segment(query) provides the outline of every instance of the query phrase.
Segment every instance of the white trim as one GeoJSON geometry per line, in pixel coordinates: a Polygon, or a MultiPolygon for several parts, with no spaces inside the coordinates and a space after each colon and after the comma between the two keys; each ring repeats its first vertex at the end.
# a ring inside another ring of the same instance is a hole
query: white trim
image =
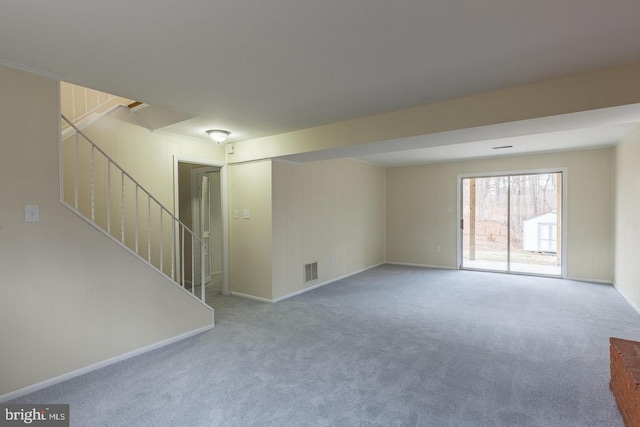
{"type": "MultiPolygon", "coordinates": [[[[90,115],[86,116],[81,120],[76,123],[74,123],[78,129],[83,130],[103,118],[103,115],[96,113],[91,113],[90,115]]],[[[76,131],[73,127],[69,126],[62,130],[62,135],[63,141],[72,136],[75,135],[76,131]]]]}
{"type": "Polygon", "coordinates": [[[455,224],[456,230],[456,268],[461,269],[462,267],[463,248],[462,247],[462,231],[460,226],[463,216],[462,205],[463,205],[461,189],[462,185],[462,179],[465,178],[458,173],[456,180],[456,220],[455,224]]]}
{"type": "Polygon", "coordinates": [[[213,329],[216,325],[212,324],[185,333],[120,355],[105,360],[67,373],[17,390],[0,396],[0,403],[15,399],[65,381],[125,360],[174,343],[207,331],[213,329]]]}
{"type": "Polygon", "coordinates": [[[228,164],[221,161],[213,161],[208,159],[174,155],[174,215],[179,219],[179,201],[178,162],[200,164],[206,166],[220,167],[221,203],[222,216],[223,250],[222,291],[224,295],[228,295],[230,291],[230,286],[229,273],[230,269],[229,258],[229,224],[228,211],[229,201],[228,178],[228,164]]]}
{"type": "Polygon", "coordinates": [[[498,177],[510,175],[528,175],[539,174],[552,173],[565,172],[567,168],[565,167],[554,167],[550,168],[528,169],[518,170],[498,171],[484,172],[470,173],[466,173],[458,174],[458,178],[488,177],[498,177]]]}
{"type": "Polygon", "coordinates": [[[347,274],[306,288],[278,298],[270,301],[276,303],[287,299],[307,292],[312,290],[329,284],[349,277],[379,266],[386,263],[382,262],[347,274]]]}
{"type": "Polygon", "coordinates": [[[459,268],[455,267],[438,265],[418,264],[414,263],[394,262],[390,262],[388,261],[384,264],[397,265],[404,266],[417,267],[424,268],[441,269],[452,270],[456,270],[459,268]]]}
{"type": "Polygon", "coordinates": [[[564,279],[568,280],[581,282],[594,283],[600,284],[613,285],[615,286],[611,280],[596,279],[586,278],[581,278],[567,277],[564,279]]]}
{"type": "MultiPolygon", "coordinates": [[[[68,119],[81,131],[97,122],[111,114],[117,110],[124,109],[128,112],[130,111],[126,105],[122,104],[117,104],[100,113],[94,112],[90,113],[81,118],[77,123],[72,120],[68,119]]],[[[62,135],[63,141],[70,137],[74,135],[76,131],[73,127],[69,126],[63,130],[62,135]]]]}
{"type": "Polygon", "coordinates": [[[4,66],[33,74],[49,78],[60,81],[64,81],[65,79],[62,75],[52,72],[46,71],[36,68],[24,65],[14,62],[3,59],[0,58],[0,66],[4,66]]]}
{"type": "Polygon", "coordinates": [[[624,294],[618,286],[617,287],[614,281],[612,284],[617,291],[633,309],[639,314],[640,314],[640,308],[628,297],[624,294]]]}
{"type": "Polygon", "coordinates": [[[385,264],[385,261],[380,263],[376,264],[347,274],[306,288],[278,298],[274,299],[269,299],[250,295],[237,292],[231,292],[231,295],[249,299],[262,302],[272,303],[276,303],[307,292],[312,290],[329,284],[349,277],[379,266],[385,264]]]}
{"type": "Polygon", "coordinates": [[[273,158],[272,161],[282,163],[294,165],[299,166],[303,164],[302,162],[298,162],[286,159],[280,158],[273,158]]]}
{"type": "Polygon", "coordinates": [[[64,167],[63,144],[62,132],[61,107],[61,85],[59,81],[57,83],[57,111],[58,123],[57,127],[58,149],[58,164],[59,196],[59,200],[62,204],[64,201],[64,167]]]}
{"type": "Polygon", "coordinates": [[[354,157],[347,157],[346,159],[361,163],[376,167],[386,169],[386,166],[380,164],[365,160],[354,157]]]}
{"type": "Polygon", "coordinates": [[[237,292],[230,292],[230,295],[257,301],[262,302],[271,303],[275,302],[274,301],[270,299],[259,297],[247,294],[245,294],[237,292]]]}
{"type": "Polygon", "coordinates": [[[562,173],[562,212],[561,223],[562,228],[561,257],[562,255],[561,276],[566,279],[568,272],[568,237],[568,196],[569,180],[568,167],[561,167],[560,169],[562,173]]]}

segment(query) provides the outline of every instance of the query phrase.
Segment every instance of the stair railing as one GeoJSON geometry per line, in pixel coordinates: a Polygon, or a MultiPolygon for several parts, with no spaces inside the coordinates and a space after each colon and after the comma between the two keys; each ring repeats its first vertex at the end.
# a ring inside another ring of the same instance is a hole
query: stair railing
{"type": "Polygon", "coordinates": [[[207,244],[181,221],[177,217],[70,121],[63,114],[61,118],[75,130],[74,136],[65,139],[62,143],[60,158],[62,203],[92,225],[205,304],[205,262],[208,250],[207,244]]]}

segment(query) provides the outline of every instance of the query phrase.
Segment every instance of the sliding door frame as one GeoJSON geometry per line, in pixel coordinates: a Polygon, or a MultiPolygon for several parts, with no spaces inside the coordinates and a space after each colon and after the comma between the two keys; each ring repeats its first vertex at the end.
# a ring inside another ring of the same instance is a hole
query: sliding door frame
{"type": "MultiPolygon", "coordinates": [[[[463,179],[468,178],[479,178],[518,175],[532,175],[550,173],[562,173],[562,184],[561,188],[562,194],[562,208],[561,223],[562,231],[561,236],[562,240],[561,245],[561,278],[567,278],[567,234],[568,228],[567,223],[568,213],[567,204],[568,174],[566,166],[559,168],[552,168],[521,170],[468,173],[457,175],[456,195],[457,217],[456,228],[457,264],[457,268],[462,270],[463,258],[463,252],[462,231],[460,224],[463,217],[462,184],[463,179]]],[[[540,275],[528,273],[508,271],[508,274],[531,275],[540,275]]],[[[549,276],[553,278],[559,276],[549,276]]]]}

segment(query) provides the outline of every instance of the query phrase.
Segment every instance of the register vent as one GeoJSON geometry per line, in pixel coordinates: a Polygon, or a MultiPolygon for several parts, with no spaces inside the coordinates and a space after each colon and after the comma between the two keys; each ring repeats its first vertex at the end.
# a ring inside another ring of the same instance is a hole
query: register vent
{"type": "Polygon", "coordinates": [[[308,282],[315,280],[318,278],[317,267],[317,262],[313,262],[315,263],[305,264],[304,269],[305,283],[308,282]]]}

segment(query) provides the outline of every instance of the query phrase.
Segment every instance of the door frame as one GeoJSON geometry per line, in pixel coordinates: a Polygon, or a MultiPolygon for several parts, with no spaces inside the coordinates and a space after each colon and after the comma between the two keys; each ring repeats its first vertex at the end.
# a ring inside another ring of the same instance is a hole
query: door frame
{"type": "MultiPolygon", "coordinates": [[[[559,167],[557,168],[549,168],[518,170],[504,171],[481,172],[457,174],[456,191],[456,204],[457,208],[456,235],[457,261],[457,269],[462,269],[463,256],[462,245],[462,231],[460,227],[460,222],[463,218],[462,205],[462,180],[466,178],[479,178],[512,175],[530,175],[550,173],[562,173],[562,210],[561,221],[562,231],[561,236],[562,240],[561,245],[561,257],[562,261],[561,268],[561,278],[567,278],[567,257],[568,205],[567,207],[568,172],[567,167],[559,167]]],[[[520,272],[509,272],[509,274],[533,275],[535,274],[520,272]]]]}
{"type": "Polygon", "coordinates": [[[224,295],[230,294],[229,265],[229,227],[228,208],[229,204],[228,187],[228,169],[226,163],[208,159],[174,155],[174,166],[173,170],[174,180],[174,215],[179,218],[179,189],[178,162],[197,164],[206,167],[220,167],[221,195],[222,223],[223,254],[222,266],[222,291],[224,295]]]}

